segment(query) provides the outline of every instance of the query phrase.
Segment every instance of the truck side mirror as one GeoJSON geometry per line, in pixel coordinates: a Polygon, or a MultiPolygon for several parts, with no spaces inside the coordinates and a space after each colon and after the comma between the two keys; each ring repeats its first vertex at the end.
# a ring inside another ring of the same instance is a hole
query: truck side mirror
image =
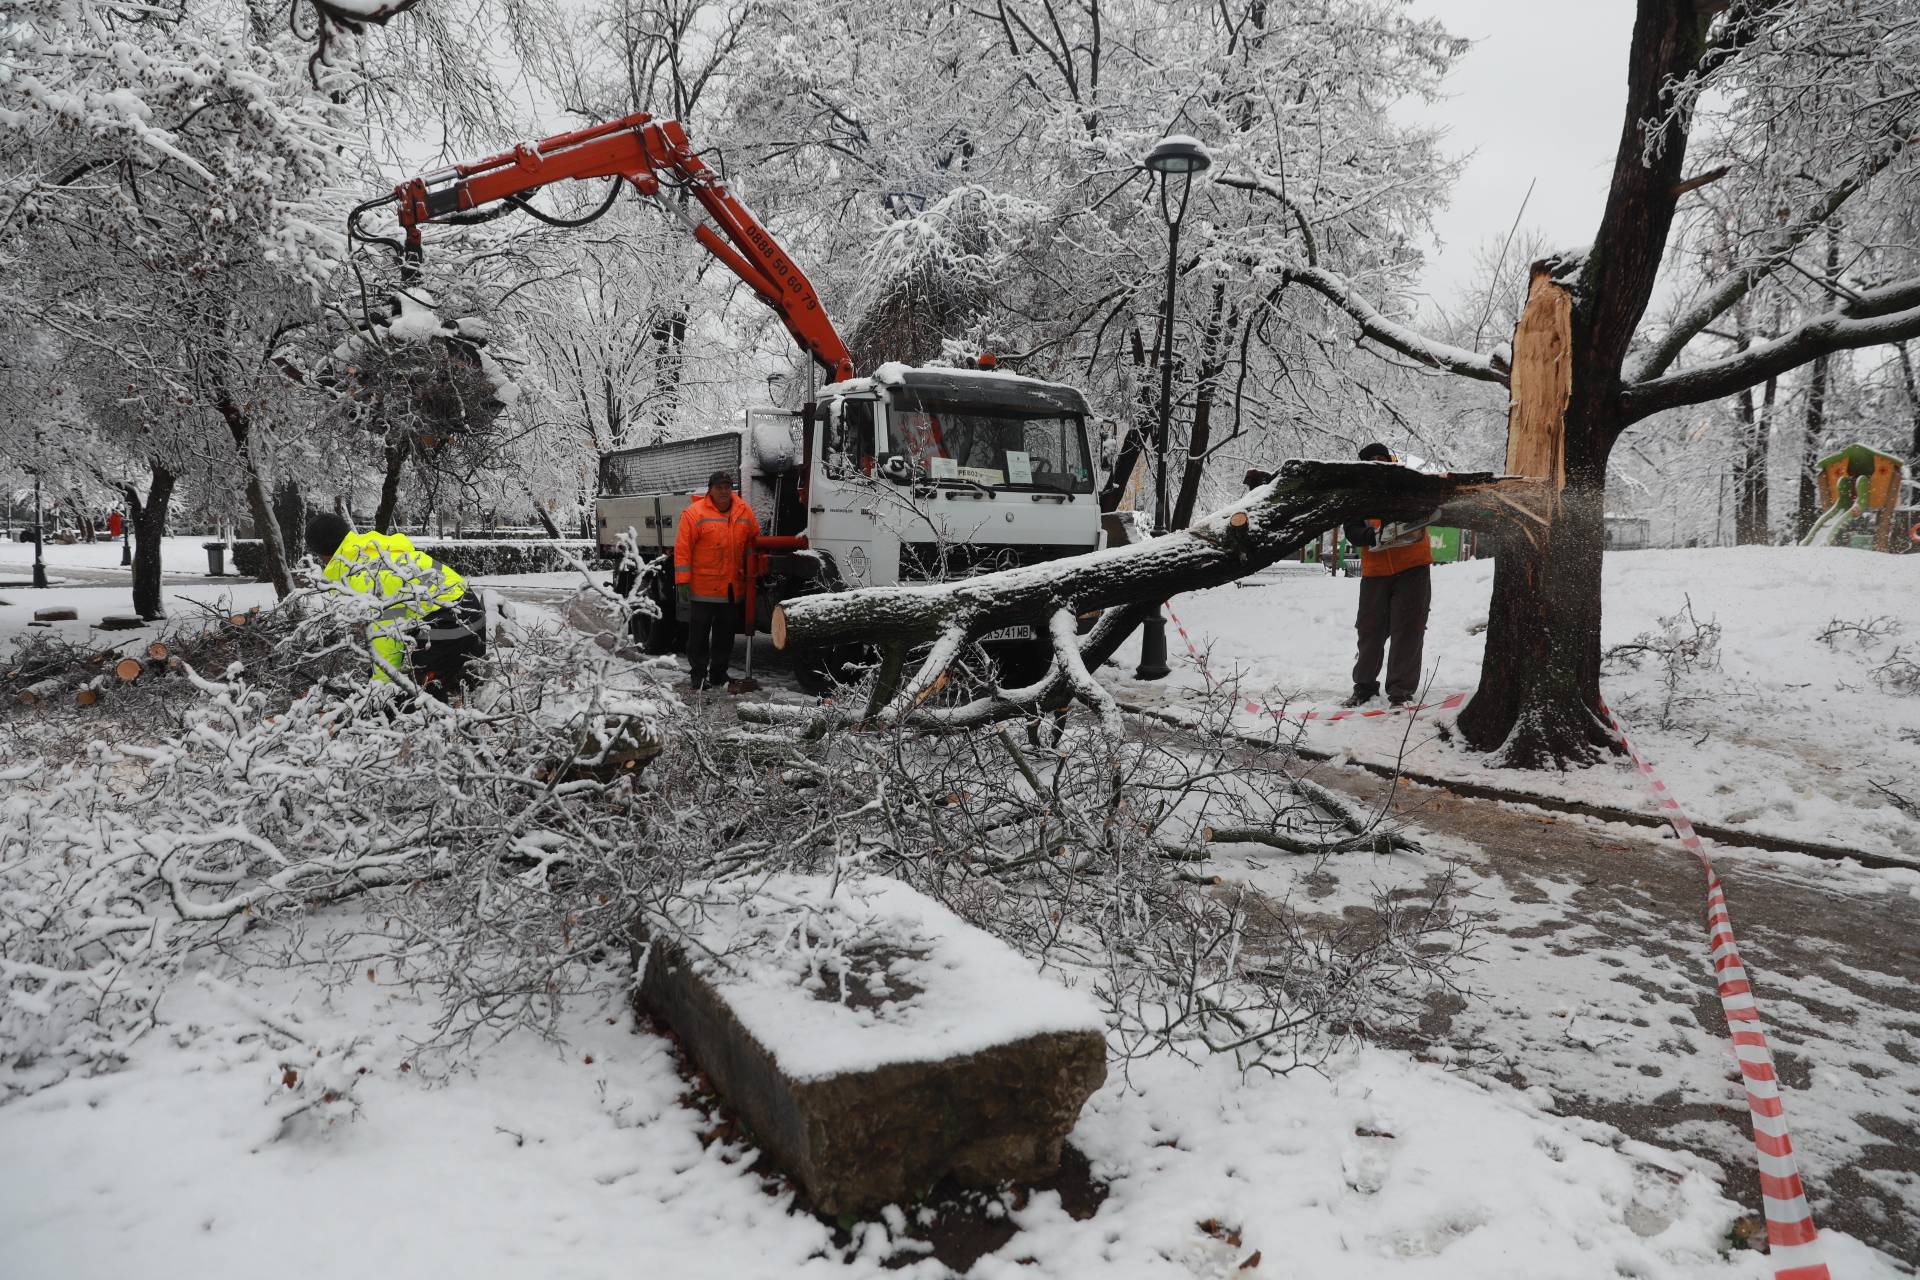
{"type": "Polygon", "coordinates": [[[913,467],[904,454],[890,454],[882,459],[877,469],[881,477],[897,485],[910,485],[913,479],[913,467]]]}

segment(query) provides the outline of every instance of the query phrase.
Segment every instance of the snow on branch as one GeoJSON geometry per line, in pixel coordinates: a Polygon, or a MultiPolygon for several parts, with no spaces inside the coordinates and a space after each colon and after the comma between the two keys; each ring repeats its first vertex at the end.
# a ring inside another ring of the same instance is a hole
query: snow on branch
{"type": "Polygon", "coordinates": [[[1900,342],[1920,336],[1920,276],[1862,292],[1833,310],[1813,318],[1776,339],[1756,344],[1729,356],[1625,387],[1621,395],[1629,422],[1664,410],[1724,398],[1832,352],[1900,342]]]}
{"type": "Polygon", "coordinates": [[[1508,385],[1508,374],[1495,365],[1491,357],[1430,339],[1384,316],[1342,276],[1322,268],[1310,266],[1284,269],[1284,278],[1313,288],[1359,323],[1366,336],[1386,347],[1431,367],[1467,377],[1508,385]]]}
{"type": "Polygon", "coordinates": [[[1790,259],[1801,243],[1832,218],[1851,197],[1894,161],[1913,139],[1892,139],[1884,149],[1875,153],[1854,173],[1822,194],[1791,223],[1775,232],[1757,254],[1728,273],[1722,280],[1673,321],[1661,339],[1630,361],[1624,380],[1630,385],[1646,382],[1664,373],[1693,339],[1790,259]]]}
{"type": "MultiPolygon", "coordinates": [[[[146,744],[104,735],[68,764],[41,761],[0,773],[0,1056],[48,1064],[35,1078],[112,1067],[156,1021],[161,998],[199,951],[229,949],[252,927],[297,924],[312,912],[384,889],[382,951],[443,994],[442,1028],[450,1034],[543,1019],[556,997],[580,986],[579,952],[620,934],[648,891],[649,871],[632,852],[644,842],[620,755],[661,738],[671,695],[573,630],[514,626],[509,654],[487,665],[490,684],[456,708],[422,697],[400,670],[389,684],[370,680],[366,624],[378,621],[386,600],[338,588],[304,592],[233,631],[273,633],[241,663],[217,643],[208,652],[228,669],[212,677],[183,662],[168,675],[149,673],[105,702],[105,714],[136,715],[141,697],[180,701],[176,731],[146,744]],[[352,676],[314,675],[326,654],[339,655],[352,676]]],[[[175,642],[190,652],[199,630],[191,626],[175,642]]]]}
{"type": "Polygon", "coordinates": [[[1227,174],[1214,179],[1216,184],[1259,193],[1276,200],[1293,215],[1302,239],[1309,267],[1318,267],[1318,250],[1304,210],[1278,184],[1270,179],[1227,174]]]}

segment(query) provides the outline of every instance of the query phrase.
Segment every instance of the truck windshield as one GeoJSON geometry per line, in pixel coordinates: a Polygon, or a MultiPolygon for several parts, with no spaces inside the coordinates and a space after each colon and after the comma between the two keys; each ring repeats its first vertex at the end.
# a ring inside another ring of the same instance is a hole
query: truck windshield
{"type": "Polygon", "coordinates": [[[891,414],[890,446],[907,457],[932,482],[968,483],[998,489],[1092,493],[1093,479],[1080,416],[1049,408],[1031,411],[1003,405],[929,399],[897,392],[891,414]]]}

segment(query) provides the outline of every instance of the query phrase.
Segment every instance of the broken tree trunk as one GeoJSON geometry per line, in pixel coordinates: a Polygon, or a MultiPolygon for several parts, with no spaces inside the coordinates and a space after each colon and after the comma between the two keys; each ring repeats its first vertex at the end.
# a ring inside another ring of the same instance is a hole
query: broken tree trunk
{"type": "Polygon", "coordinates": [[[1573,400],[1572,291],[1554,275],[1557,259],[1533,264],[1528,300],[1513,336],[1507,469],[1510,474],[1531,477],[1546,486],[1545,522],[1517,537],[1510,531],[1495,537],[1495,577],[1480,683],[1457,723],[1470,745],[1488,752],[1507,744],[1511,763],[1533,768],[1555,757],[1555,751],[1536,741],[1508,742],[1519,723],[1564,751],[1567,743],[1588,744],[1596,726],[1582,691],[1590,680],[1597,692],[1599,650],[1596,633],[1557,624],[1585,608],[1598,615],[1601,553],[1604,547],[1604,465],[1579,467],[1575,485],[1569,486],[1566,418],[1573,400]]]}
{"type": "Polygon", "coordinates": [[[925,712],[920,717],[954,725],[1001,718],[1023,707],[1061,705],[1075,697],[1110,718],[1113,706],[1087,671],[1113,652],[1129,632],[1174,594],[1226,584],[1296,552],[1323,531],[1359,517],[1418,523],[1434,519],[1478,529],[1542,523],[1546,486],[1521,480],[1495,480],[1490,474],[1428,475],[1386,463],[1291,460],[1275,479],[1190,527],[1141,543],[945,583],[881,587],[809,596],[785,602],[774,611],[772,634],[780,649],[865,643],[881,650],[881,675],[868,715],[891,720],[914,712],[967,642],[992,630],[1023,624],[1054,637],[1054,664],[1039,683],[951,711],[925,712]],[[1089,635],[1077,638],[1073,622],[1093,610],[1108,611],[1089,635]],[[911,679],[901,680],[909,650],[932,646],[911,679]]]}

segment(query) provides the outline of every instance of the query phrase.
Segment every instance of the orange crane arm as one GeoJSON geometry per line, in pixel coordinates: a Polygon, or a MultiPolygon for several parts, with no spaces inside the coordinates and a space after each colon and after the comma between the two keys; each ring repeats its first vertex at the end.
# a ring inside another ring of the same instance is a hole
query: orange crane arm
{"type": "Polygon", "coordinates": [[[614,178],[628,181],[645,196],[658,195],[662,170],[698,201],[721,233],[702,223],[694,229],[695,238],[772,308],[800,346],[825,369],[831,382],[855,376],[850,353],[806,276],[774,238],[719,182],[716,175],[691,149],[679,121],[655,121],[649,113],[637,113],[618,120],[524,145],[474,164],[453,166],[414,178],[395,188],[400,222],[407,234],[406,252],[419,255],[421,223],[461,220],[456,216],[502,199],[525,209],[524,193],[564,179],[614,178]]]}

